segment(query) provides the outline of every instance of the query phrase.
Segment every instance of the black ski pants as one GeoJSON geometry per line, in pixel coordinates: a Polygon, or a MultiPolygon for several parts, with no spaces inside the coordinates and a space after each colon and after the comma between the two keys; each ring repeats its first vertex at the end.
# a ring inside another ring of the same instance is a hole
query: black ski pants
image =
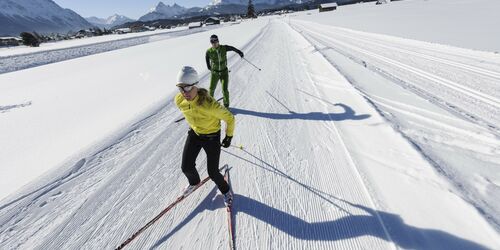
{"type": "Polygon", "coordinates": [[[196,185],[201,182],[196,166],[196,159],[202,148],[203,148],[207,156],[207,166],[208,174],[211,179],[217,186],[221,193],[225,194],[230,189],[228,184],[222,175],[219,171],[219,164],[221,148],[220,141],[220,131],[212,134],[202,135],[198,135],[191,129],[189,129],[183,152],[181,168],[188,180],[190,185],[196,185]]]}

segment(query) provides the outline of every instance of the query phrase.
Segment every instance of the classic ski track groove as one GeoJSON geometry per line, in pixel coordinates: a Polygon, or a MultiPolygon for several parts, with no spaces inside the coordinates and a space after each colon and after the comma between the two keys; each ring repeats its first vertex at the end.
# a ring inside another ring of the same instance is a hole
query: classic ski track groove
{"type": "MultiPolygon", "coordinates": [[[[429,92],[426,88],[423,88],[417,84],[413,83],[412,81],[404,80],[392,73],[388,72],[382,68],[370,66],[369,69],[377,73],[378,73],[406,89],[410,90],[425,99],[427,99],[435,104],[440,106],[453,113],[472,122],[480,124],[498,136],[500,136],[500,129],[491,119],[484,117],[480,114],[475,114],[463,107],[460,107],[446,101],[434,94],[429,92]]],[[[330,47],[333,40],[326,37],[322,38],[318,38],[318,35],[312,35],[306,27],[294,23],[293,26],[298,28],[301,27],[299,30],[300,33],[306,32],[308,39],[312,39],[328,48],[332,49],[345,56],[359,63],[365,62],[362,58],[337,47],[330,47]],[[330,42],[325,42],[326,39],[330,42]]],[[[472,97],[472,100],[478,100],[475,95],[471,93],[467,95],[472,97]]],[[[485,106],[485,108],[491,109],[491,107],[485,106]]],[[[477,104],[472,103],[473,106],[477,104]]]]}
{"type": "Polygon", "coordinates": [[[430,61],[442,63],[447,65],[466,70],[473,72],[482,76],[490,77],[496,79],[500,79],[500,73],[498,72],[471,65],[466,64],[459,62],[455,62],[444,58],[440,58],[436,56],[429,55],[424,53],[412,51],[412,50],[404,48],[399,48],[397,44],[386,45],[379,42],[385,42],[372,38],[370,38],[374,40],[369,40],[369,38],[363,37],[358,37],[348,34],[349,32],[345,31],[345,34],[338,32],[343,30],[341,29],[335,29],[336,33],[331,30],[325,30],[324,33],[339,36],[364,43],[370,44],[370,45],[383,48],[390,51],[395,51],[403,53],[414,56],[417,56],[430,61]]]}
{"type": "MultiPolygon", "coordinates": [[[[404,109],[416,109],[414,106],[392,101],[381,97],[372,95],[367,95],[363,90],[356,87],[357,91],[371,102],[377,103],[377,105],[382,105],[391,110],[396,110],[400,113],[430,122],[439,127],[450,130],[450,133],[457,133],[466,136],[476,135],[473,131],[465,130],[450,125],[446,123],[430,119],[426,116],[416,113],[412,113],[404,109]],[[406,108],[401,110],[398,106],[403,106],[406,108]]],[[[433,157],[429,156],[426,152],[422,152],[425,158],[434,165],[439,172],[451,181],[459,191],[460,196],[466,201],[476,208],[480,213],[493,227],[498,228],[498,224],[495,219],[492,219],[490,212],[485,212],[485,209],[488,205],[480,203],[486,202],[481,197],[477,197],[464,187],[462,180],[458,180],[451,173],[455,170],[451,169],[447,169],[450,173],[444,172],[443,167],[438,164],[433,157]]],[[[338,47],[332,47],[332,44],[324,40],[310,34],[305,34],[309,31],[305,26],[295,25],[294,29],[306,37],[307,40],[314,44],[315,48],[322,54],[328,57],[322,50],[323,46],[333,51],[350,59],[354,62],[362,65],[363,57],[355,56],[338,47]],[[297,26],[301,26],[300,30],[297,26]]],[[[429,100],[429,96],[416,92],[416,94],[449,111],[457,115],[457,118],[449,117],[446,118],[452,123],[456,120],[464,118],[471,121],[476,124],[486,125],[485,127],[495,135],[500,136],[498,129],[477,117],[467,114],[467,112],[455,107],[450,108],[432,100],[429,100]],[[460,110],[458,113],[455,109],[460,110]]],[[[387,43],[391,46],[384,46],[365,40],[376,46],[380,46],[390,51],[394,49],[393,47],[402,46],[404,44],[392,43],[379,39],[387,43]]],[[[376,71],[383,71],[378,73],[389,80],[394,81],[392,78],[387,78],[386,74],[390,74],[378,68],[370,66],[367,70],[376,71]]],[[[485,53],[484,57],[475,58],[484,66],[484,63],[496,64],[492,62],[482,61],[491,54],[485,53]]],[[[493,143],[497,141],[498,137],[481,137],[482,140],[493,143]]],[[[355,37],[347,36],[340,34],[334,34],[329,30],[322,31],[333,36],[339,35],[351,39],[355,39],[355,37]]],[[[438,115],[423,109],[418,109],[419,112],[432,116],[438,115]]],[[[413,139],[409,138],[403,133],[404,137],[415,145],[419,145],[413,139]]],[[[416,50],[432,50],[429,48],[419,47],[415,47],[416,50]]],[[[344,31],[343,29],[331,26],[331,30],[337,30],[344,31]]],[[[337,67],[336,63],[327,58],[328,61],[335,67],[337,67]]],[[[446,54],[447,49],[443,52],[439,50],[437,55],[446,54]]],[[[348,30],[344,32],[358,33],[358,31],[348,30]]],[[[371,36],[371,34],[366,34],[360,31],[361,35],[371,36]]],[[[361,38],[355,40],[364,41],[361,38]]],[[[400,50],[396,50],[404,53],[404,50],[400,50]]],[[[492,60],[500,58],[488,58],[492,60]]],[[[374,34],[376,38],[380,35],[374,34]]],[[[398,81],[394,83],[401,85],[398,81]]],[[[412,88],[408,90],[415,92],[412,88]]],[[[441,115],[439,118],[444,119],[441,115]]],[[[349,74],[345,77],[349,78],[349,74]]],[[[401,86],[406,89],[406,86],[401,86]]]]}
{"type": "MultiPolygon", "coordinates": [[[[381,225],[388,240],[392,242],[391,237],[387,230],[386,226],[377,211],[377,206],[364,180],[363,176],[353,160],[351,155],[343,139],[341,134],[338,130],[329,114],[331,122],[329,130],[333,131],[341,143],[341,146],[345,153],[348,159],[350,167],[355,171],[358,181],[361,185],[363,191],[368,200],[370,205],[375,211],[377,218],[381,225]]],[[[313,86],[316,95],[320,96],[319,91],[314,83],[313,86]]],[[[324,108],[326,104],[322,104],[324,112],[325,110],[328,114],[328,110],[324,108]]],[[[308,74],[310,81],[314,82],[309,74],[308,74]]],[[[397,248],[391,243],[392,248],[395,249],[397,248]]]]}
{"type": "Polygon", "coordinates": [[[376,53],[368,51],[357,46],[351,45],[336,39],[314,31],[310,29],[304,32],[311,33],[333,42],[362,53],[369,56],[409,72],[440,84],[462,93],[476,99],[496,107],[500,109],[500,99],[490,95],[477,91],[465,86],[458,84],[454,82],[431,73],[426,72],[415,67],[409,65],[389,58],[385,56],[382,56],[376,53]]]}

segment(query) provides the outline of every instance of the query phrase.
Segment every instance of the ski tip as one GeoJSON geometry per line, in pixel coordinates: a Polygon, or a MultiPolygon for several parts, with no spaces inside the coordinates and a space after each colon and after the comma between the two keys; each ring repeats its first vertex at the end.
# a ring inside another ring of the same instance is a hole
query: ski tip
{"type": "Polygon", "coordinates": [[[228,164],[224,164],[220,169],[220,171],[228,171],[230,168],[228,164]]]}

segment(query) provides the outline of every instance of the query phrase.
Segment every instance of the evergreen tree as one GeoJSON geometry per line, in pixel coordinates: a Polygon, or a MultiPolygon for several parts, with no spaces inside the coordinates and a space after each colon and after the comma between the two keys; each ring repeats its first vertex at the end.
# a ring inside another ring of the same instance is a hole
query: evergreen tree
{"type": "Polygon", "coordinates": [[[39,34],[35,31],[33,31],[32,34],[40,43],[45,42],[44,36],[39,34]]]}
{"type": "Polygon", "coordinates": [[[254,6],[252,2],[252,0],[249,0],[248,4],[247,15],[248,18],[256,18],[256,15],[254,6]]]}
{"type": "Polygon", "coordinates": [[[104,34],[102,30],[98,27],[95,27],[93,30],[94,35],[101,36],[104,34]]]}
{"type": "Polygon", "coordinates": [[[32,34],[28,32],[22,32],[20,35],[22,39],[22,43],[25,45],[33,47],[39,47],[40,43],[39,39],[38,39],[32,34]]]}

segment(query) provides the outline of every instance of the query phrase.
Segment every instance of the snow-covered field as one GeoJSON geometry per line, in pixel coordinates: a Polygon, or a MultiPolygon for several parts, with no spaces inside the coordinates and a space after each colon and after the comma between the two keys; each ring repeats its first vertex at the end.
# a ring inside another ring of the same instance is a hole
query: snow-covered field
{"type": "MultiPolygon", "coordinates": [[[[1,182],[0,197],[4,197],[37,176],[61,164],[69,158],[79,157],[78,153],[100,141],[105,137],[145,115],[144,112],[171,101],[166,98],[176,90],[174,78],[181,65],[193,64],[201,73],[206,70],[204,52],[210,46],[209,40],[212,30],[187,36],[137,46],[126,49],[118,50],[20,71],[0,75],[1,87],[0,107],[2,111],[0,132],[0,158],[3,166],[9,166],[0,170],[2,176],[17,176],[1,182]]],[[[257,35],[262,27],[268,21],[262,21],[255,25],[247,25],[243,27],[232,26],[216,32],[222,36],[226,35],[233,45],[241,47],[257,35]],[[245,34],[235,35],[239,29],[246,29],[245,34]]]]}
{"type": "MultiPolygon", "coordinates": [[[[188,124],[174,122],[180,115],[172,101],[175,92],[175,76],[182,65],[192,65],[200,71],[203,87],[209,84],[203,56],[211,33],[217,33],[222,42],[242,48],[246,58],[263,69],[259,71],[233,54],[230,59],[231,103],[237,122],[233,145],[240,146],[223,150],[221,162],[230,164],[234,198],[236,248],[252,249],[499,249],[500,205],[495,197],[499,197],[500,121],[500,55],[443,45],[385,35],[364,32],[330,25],[332,15],[305,12],[283,17],[262,18],[235,26],[183,36],[0,75],[0,191],[0,249],[104,249],[116,247],[156,215],[178,196],[187,181],[180,171],[180,159],[188,124]]],[[[227,226],[221,197],[210,181],[130,243],[130,249],[219,249],[228,247],[227,226]]],[[[433,4],[437,9],[451,5],[457,13],[474,1],[409,1],[407,5],[433,4]]],[[[339,7],[359,13],[372,11],[373,3],[339,7]]],[[[203,152],[198,158],[198,168],[204,177],[206,160],[203,152]]],[[[386,12],[394,3],[378,7],[386,12]]],[[[494,32],[496,26],[480,27],[494,32]]],[[[472,25],[462,27],[465,31],[476,28],[472,25]]]]}
{"type": "Polygon", "coordinates": [[[141,33],[133,33],[121,35],[111,35],[64,41],[48,43],[42,43],[40,47],[32,47],[22,46],[11,48],[6,48],[0,49],[0,74],[29,68],[76,58],[129,47],[162,40],[178,37],[219,28],[225,26],[235,24],[233,23],[226,23],[222,25],[205,26],[197,29],[187,29],[187,27],[181,27],[168,30],[159,30],[141,33]]]}
{"type": "Polygon", "coordinates": [[[142,32],[138,33],[116,34],[107,35],[103,36],[98,36],[79,39],[67,40],[55,42],[51,42],[43,43],[38,47],[21,46],[13,47],[8,47],[0,48],[0,56],[4,57],[9,56],[25,54],[31,54],[39,52],[43,52],[52,50],[56,50],[65,49],[107,42],[134,38],[147,37],[161,35],[179,31],[184,31],[188,29],[187,27],[177,27],[170,29],[160,29],[153,31],[142,32]]]}
{"type": "Polygon", "coordinates": [[[386,5],[375,5],[371,3],[340,6],[335,12],[326,12],[318,14],[317,10],[311,11],[312,15],[299,14],[301,19],[334,26],[400,37],[476,50],[489,51],[500,53],[500,34],[497,30],[500,23],[500,16],[497,12],[500,8],[500,1],[490,0],[406,0],[392,2],[386,5]]]}

